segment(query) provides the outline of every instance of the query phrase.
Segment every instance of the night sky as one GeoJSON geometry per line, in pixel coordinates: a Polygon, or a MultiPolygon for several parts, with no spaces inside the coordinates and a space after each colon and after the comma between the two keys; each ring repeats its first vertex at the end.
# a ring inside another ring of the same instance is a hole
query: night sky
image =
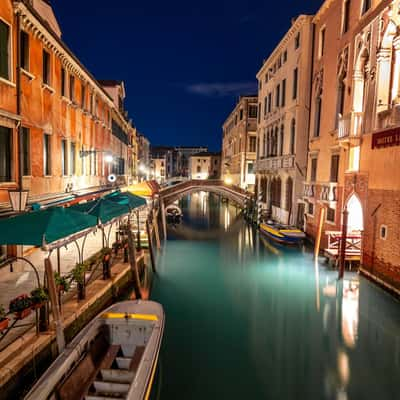
{"type": "Polygon", "coordinates": [[[321,4],[322,0],[239,1],[235,0],[169,1],[107,0],[53,0],[52,4],[63,33],[63,39],[89,70],[99,79],[122,79],[125,83],[127,95],[126,107],[137,128],[150,139],[152,144],[176,145],[208,145],[211,150],[219,150],[221,146],[221,125],[233,107],[239,94],[257,93],[255,76],[262,63],[289,28],[291,19],[302,13],[313,14],[321,4]]]}

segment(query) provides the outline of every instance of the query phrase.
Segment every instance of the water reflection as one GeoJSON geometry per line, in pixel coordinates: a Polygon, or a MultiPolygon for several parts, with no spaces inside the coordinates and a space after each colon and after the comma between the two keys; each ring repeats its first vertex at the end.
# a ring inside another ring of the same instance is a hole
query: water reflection
{"type": "Polygon", "coordinates": [[[155,282],[153,297],[164,304],[167,312],[167,321],[163,360],[165,375],[161,399],[245,398],[250,399],[393,399],[398,397],[397,389],[400,372],[400,312],[398,303],[375,286],[355,273],[346,272],[344,281],[337,281],[337,272],[315,262],[308,248],[288,248],[271,242],[243,222],[238,211],[215,196],[198,194],[185,199],[181,204],[184,214],[182,224],[169,230],[171,240],[158,260],[163,266],[155,282]]]}

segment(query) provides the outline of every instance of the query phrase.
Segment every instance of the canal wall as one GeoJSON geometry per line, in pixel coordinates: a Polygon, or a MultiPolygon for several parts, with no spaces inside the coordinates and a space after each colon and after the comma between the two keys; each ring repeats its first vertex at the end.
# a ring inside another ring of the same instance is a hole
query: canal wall
{"type": "MultiPolygon", "coordinates": [[[[40,376],[57,356],[57,349],[56,338],[54,330],[36,335],[35,331],[31,330],[19,338],[0,353],[0,400],[7,399],[21,399],[27,390],[40,376]]],[[[86,299],[78,302],[75,296],[63,305],[63,321],[66,343],[70,342],[83,327],[100,312],[127,291],[131,285],[132,277],[132,271],[129,263],[121,263],[113,266],[111,279],[106,280],[97,279],[86,287],[86,299]]],[[[144,251],[138,255],[138,266],[141,271],[144,267],[144,251]]]]}

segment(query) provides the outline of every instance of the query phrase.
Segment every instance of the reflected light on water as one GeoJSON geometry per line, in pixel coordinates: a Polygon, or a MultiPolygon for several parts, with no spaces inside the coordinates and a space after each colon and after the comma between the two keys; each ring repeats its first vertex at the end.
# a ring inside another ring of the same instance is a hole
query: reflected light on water
{"type": "Polygon", "coordinates": [[[350,348],[355,348],[358,334],[359,314],[359,282],[352,280],[344,280],[343,285],[342,315],[342,333],[345,344],[350,348]]]}

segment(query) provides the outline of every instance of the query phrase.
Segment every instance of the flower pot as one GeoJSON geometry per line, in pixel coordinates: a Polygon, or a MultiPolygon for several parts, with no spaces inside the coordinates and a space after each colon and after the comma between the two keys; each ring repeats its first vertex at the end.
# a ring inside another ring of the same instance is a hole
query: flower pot
{"type": "Polygon", "coordinates": [[[18,319],[23,319],[27,317],[31,314],[32,309],[30,308],[28,308],[18,312],[15,312],[15,317],[18,319]]]}
{"type": "Polygon", "coordinates": [[[7,318],[5,318],[0,321],[0,332],[1,332],[6,329],[7,329],[9,324],[9,319],[7,318]]]}

